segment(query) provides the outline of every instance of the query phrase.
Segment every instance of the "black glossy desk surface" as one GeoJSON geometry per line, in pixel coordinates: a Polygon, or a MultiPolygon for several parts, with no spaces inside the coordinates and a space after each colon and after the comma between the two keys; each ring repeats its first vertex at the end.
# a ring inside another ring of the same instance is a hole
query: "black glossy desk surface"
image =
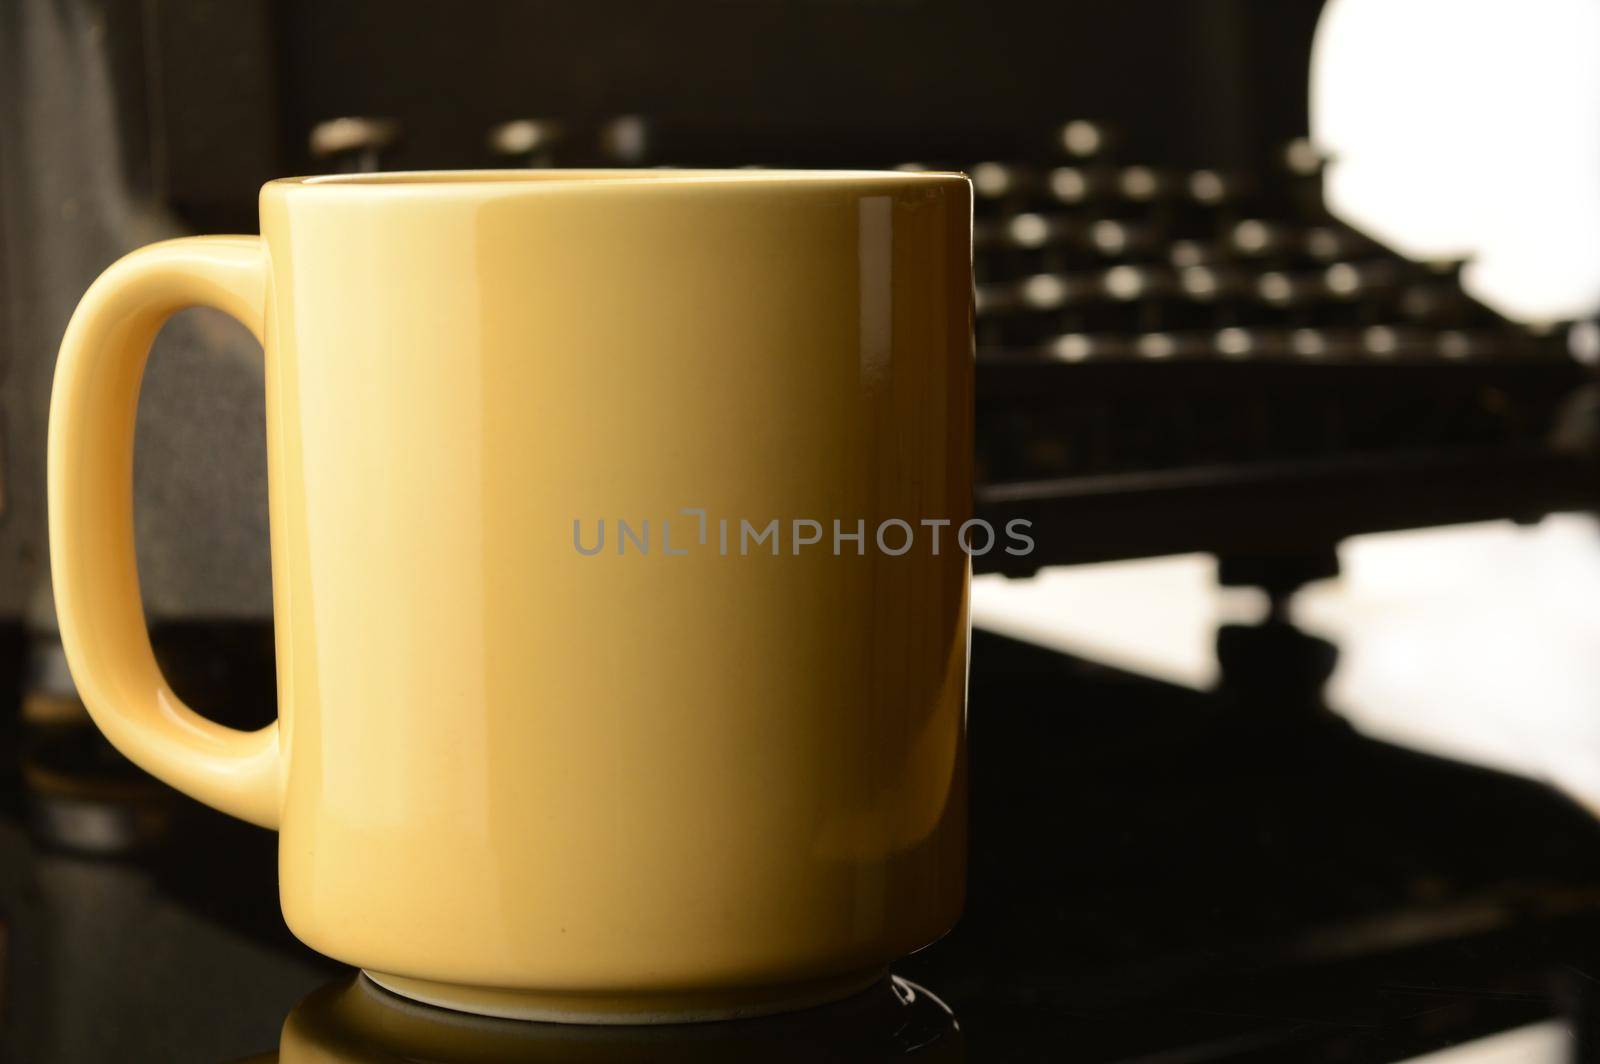
{"type": "Polygon", "coordinates": [[[747,1024],[650,1029],[579,1029],[473,1021],[399,1003],[292,941],[276,915],[273,836],[182,804],[167,842],[141,858],[86,858],[42,844],[28,826],[30,803],[12,770],[0,828],[1,1055],[17,1063],[277,1060],[297,1060],[1035,1060],[1095,1062],[1396,1061],[1538,1024],[1560,1060],[1596,1060],[1593,1020],[1600,967],[1600,828],[1575,806],[1540,785],[1367,741],[1317,706],[1327,649],[1285,628],[1233,630],[1223,688],[1201,695],[982,634],[975,637],[971,711],[973,842],[969,912],[953,934],[895,968],[902,981],[832,1008],[747,1024]]]}

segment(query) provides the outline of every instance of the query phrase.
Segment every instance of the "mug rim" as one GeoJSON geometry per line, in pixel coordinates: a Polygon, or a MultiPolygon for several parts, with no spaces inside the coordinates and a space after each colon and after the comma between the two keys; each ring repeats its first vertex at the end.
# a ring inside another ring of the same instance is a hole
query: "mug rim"
{"type": "Polygon", "coordinates": [[[967,175],[958,171],[788,169],[556,168],[423,170],[293,176],[268,181],[261,190],[326,189],[347,194],[349,190],[381,190],[391,193],[430,193],[476,191],[553,191],[583,188],[700,188],[731,185],[773,187],[822,187],[942,185],[970,185],[967,175]]]}

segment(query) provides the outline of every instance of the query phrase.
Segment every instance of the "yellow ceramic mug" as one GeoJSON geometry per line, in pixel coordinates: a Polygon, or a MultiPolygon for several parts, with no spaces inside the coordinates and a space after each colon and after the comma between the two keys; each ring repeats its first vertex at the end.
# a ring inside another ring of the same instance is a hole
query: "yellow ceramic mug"
{"type": "Polygon", "coordinates": [[[417,999],[495,1015],[629,1023],[742,1015],[823,1001],[874,981],[891,960],[940,936],[957,917],[963,892],[968,561],[951,534],[969,516],[971,479],[970,189],[960,175],[846,172],[559,172],[381,174],[274,181],[261,194],[262,237],[201,237],[151,245],[112,265],[83,298],[62,343],[49,430],[49,493],[54,589],[71,672],[99,726],[133,761],[203,802],[280,832],[280,895],[288,925],[306,943],[417,999]],[[176,699],[155,666],[144,626],[132,538],[131,450],[140,376],[151,338],[169,314],[193,303],[223,308],[255,331],[265,348],[270,511],[280,703],[278,724],[248,735],[207,722],[176,699]]]}

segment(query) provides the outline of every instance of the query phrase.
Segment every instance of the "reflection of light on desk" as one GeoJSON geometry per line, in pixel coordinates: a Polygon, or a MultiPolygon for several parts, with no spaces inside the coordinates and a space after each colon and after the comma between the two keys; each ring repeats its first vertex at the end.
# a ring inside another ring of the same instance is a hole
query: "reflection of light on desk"
{"type": "Polygon", "coordinates": [[[1206,555],[1186,555],[1157,559],[1049,569],[1030,579],[1011,580],[993,575],[974,580],[972,622],[981,628],[1141,674],[1202,690],[1215,685],[1219,674],[1215,653],[1215,631],[1221,623],[1255,623],[1266,615],[1265,595],[1252,589],[1218,589],[1215,560],[1206,555]]]}
{"type": "Polygon", "coordinates": [[[1295,623],[1340,645],[1339,664],[1328,690],[1329,701],[1369,735],[1550,780],[1600,810],[1600,541],[1593,519],[1560,515],[1530,529],[1499,523],[1361,537],[1341,548],[1342,578],[1310,587],[1295,601],[1295,623]]]}
{"type": "Polygon", "coordinates": [[[1563,1064],[1572,1059],[1574,1040],[1573,1033],[1566,1024],[1556,1021],[1547,1021],[1499,1033],[1450,1048],[1405,1060],[1400,1064],[1563,1064]]]}
{"type": "MultiPolygon", "coordinates": [[[[1552,781],[1600,812],[1600,535],[1592,518],[1562,514],[1527,529],[1505,522],[1358,537],[1341,547],[1342,577],[1309,586],[1293,602],[1294,623],[1339,645],[1338,665],[1328,689],[1328,703],[1373,737],[1552,781]]],[[[1214,562],[1204,555],[1049,569],[1030,581],[982,577],[974,585],[973,619],[979,627],[1164,680],[1205,690],[1218,679],[1214,640],[1220,623],[1254,623],[1264,617],[1264,598],[1255,591],[1217,588],[1214,562]]]]}

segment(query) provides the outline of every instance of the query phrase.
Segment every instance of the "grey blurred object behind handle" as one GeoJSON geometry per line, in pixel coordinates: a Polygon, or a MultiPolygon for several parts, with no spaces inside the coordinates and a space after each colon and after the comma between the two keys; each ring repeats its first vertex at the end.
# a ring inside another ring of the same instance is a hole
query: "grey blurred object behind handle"
{"type": "MultiPolygon", "coordinates": [[[[139,5],[107,5],[88,0],[16,0],[0,7],[0,308],[4,314],[0,353],[0,475],[5,505],[0,517],[0,619],[25,618],[34,629],[54,629],[48,573],[44,487],[45,426],[57,345],[76,302],[100,271],[128,250],[183,231],[154,201],[139,159],[128,157],[125,125],[138,122],[137,57],[123,54],[139,39],[108,23],[138,17],[139,5]]],[[[192,310],[176,317],[157,339],[142,395],[136,452],[137,533],[147,612],[155,619],[271,617],[266,518],[263,374],[259,348],[244,329],[219,315],[192,310]]]]}

